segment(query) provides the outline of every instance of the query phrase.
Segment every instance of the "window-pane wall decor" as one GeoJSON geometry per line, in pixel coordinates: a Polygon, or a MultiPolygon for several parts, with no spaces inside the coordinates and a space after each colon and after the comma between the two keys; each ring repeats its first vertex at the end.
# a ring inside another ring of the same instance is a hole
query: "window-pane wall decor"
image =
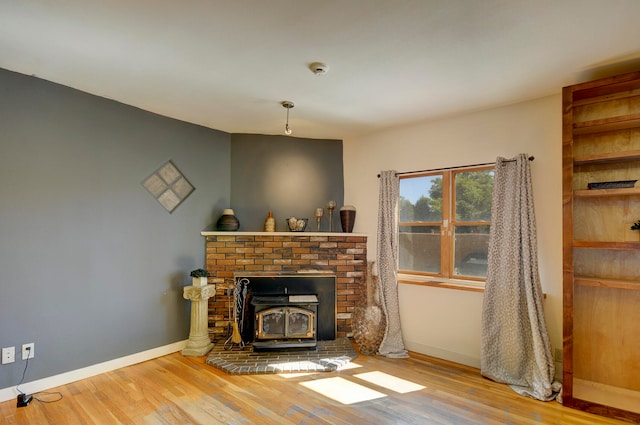
{"type": "Polygon", "coordinates": [[[169,160],[143,181],[143,185],[147,190],[169,213],[173,212],[195,189],[191,184],[175,165],[169,160]]]}

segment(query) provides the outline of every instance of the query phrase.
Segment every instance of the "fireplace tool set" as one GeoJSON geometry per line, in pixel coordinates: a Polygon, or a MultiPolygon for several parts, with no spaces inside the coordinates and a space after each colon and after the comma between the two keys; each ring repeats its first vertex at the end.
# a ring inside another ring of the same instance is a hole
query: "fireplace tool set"
{"type": "MultiPolygon", "coordinates": [[[[244,312],[244,302],[246,298],[247,286],[250,280],[243,278],[238,281],[234,286],[234,313],[232,325],[229,338],[224,342],[224,350],[231,350],[235,344],[241,349],[243,349],[245,345],[240,332],[237,318],[242,316],[238,314],[239,311],[244,312]]],[[[231,303],[229,303],[229,318],[231,318],[231,303]]]]}

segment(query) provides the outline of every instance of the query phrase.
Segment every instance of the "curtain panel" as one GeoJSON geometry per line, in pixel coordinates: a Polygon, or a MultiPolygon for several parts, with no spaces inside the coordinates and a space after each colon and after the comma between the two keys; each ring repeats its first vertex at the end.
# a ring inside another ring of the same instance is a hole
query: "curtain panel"
{"type": "Polygon", "coordinates": [[[538,271],[536,229],[530,171],[530,165],[527,155],[521,154],[514,159],[496,158],[492,207],[492,223],[490,232],[487,277],[484,294],[481,327],[481,372],[483,376],[498,382],[509,384],[516,392],[541,400],[552,400],[560,389],[560,384],[554,381],[555,366],[543,310],[543,296],[538,271]]]}
{"type": "Polygon", "coordinates": [[[399,179],[396,171],[381,171],[380,180],[377,243],[378,284],[382,307],[387,318],[384,336],[378,351],[382,355],[395,358],[407,358],[408,354],[404,347],[401,329],[399,306],[397,278],[398,258],[398,239],[397,220],[399,197],[399,179]]]}

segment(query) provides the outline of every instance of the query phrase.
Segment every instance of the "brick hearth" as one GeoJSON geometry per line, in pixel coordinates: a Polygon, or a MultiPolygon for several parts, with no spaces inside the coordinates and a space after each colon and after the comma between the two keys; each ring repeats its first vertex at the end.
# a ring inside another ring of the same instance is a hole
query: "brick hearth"
{"type": "Polygon", "coordinates": [[[257,232],[201,232],[206,238],[206,268],[212,275],[208,283],[216,283],[216,296],[209,299],[208,322],[209,335],[215,342],[224,339],[229,335],[229,308],[233,303],[234,274],[240,272],[263,273],[267,275],[290,274],[315,272],[330,273],[336,276],[337,310],[337,338],[351,336],[351,315],[356,304],[364,293],[364,280],[366,276],[367,236],[359,234],[343,233],[304,233],[282,232],[271,233],[257,232]]]}
{"type": "Polygon", "coordinates": [[[222,342],[217,343],[209,354],[206,363],[230,374],[268,374],[306,372],[328,372],[338,370],[357,357],[351,341],[345,338],[340,338],[332,341],[319,341],[316,349],[311,350],[254,352],[250,345],[240,348],[236,346],[227,351],[222,342]]]}

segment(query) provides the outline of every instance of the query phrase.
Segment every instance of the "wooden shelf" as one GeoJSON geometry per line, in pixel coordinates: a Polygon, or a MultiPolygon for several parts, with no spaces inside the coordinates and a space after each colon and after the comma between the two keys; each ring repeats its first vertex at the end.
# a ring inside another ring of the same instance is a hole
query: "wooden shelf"
{"type": "Polygon", "coordinates": [[[572,97],[573,103],[583,104],[595,102],[600,102],[604,99],[610,96],[614,96],[619,93],[627,93],[635,90],[640,89],[640,73],[636,72],[612,77],[602,80],[596,80],[579,84],[572,87],[572,97]]]}
{"type": "Polygon", "coordinates": [[[580,165],[615,162],[632,161],[640,160],[640,150],[634,150],[632,151],[615,152],[600,154],[594,154],[590,155],[578,156],[574,158],[574,165],[580,165]]]}
{"type": "Polygon", "coordinates": [[[628,114],[630,115],[625,115],[588,121],[573,123],[573,134],[578,135],[614,131],[635,128],[640,128],[640,114],[628,114]]]}
{"type": "Polygon", "coordinates": [[[606,241],[573,241],[573,248],[601,249],[618,250],[633,250],[640,249],[640,242],[628,242],[606,241]]]}
{"type": "Polygon", "coordinates": [[[627,196],[640,195],[640,188],[622,188],[620,189],[610,189],[578,190],[574,191],[574,197],[596,197],[619,196],[627,196]]]}
{"type": "MultiPolygon", "coordinates": [[[[631,97],[640,96],[640,89],[631,89],[624,91],[600,95],[586,98],[579,100],[573,101],[573,107],[577,107],[616,100],[623,99],[631,97]]],[[[638,82],[634,83],[636,87],[638,82]]]]}
{"type": "Polygon", "coordinates": [[[607,288],[624,289],[631,290],[640,290],[640,281],[619,280],[613,279],[604,279],[591,277],[587,277],[575,276],[574,281],[575,285],[596,287],[607,288]]]}
{"type": "Polygon", "coordinates": [[[635,413],[640,413],[640,391],[636,391],[581,379],[575,377],[575,381],[573,389],[575,397],[584,400],[600,404],[605,406],[609,406],[635,413]]]}

